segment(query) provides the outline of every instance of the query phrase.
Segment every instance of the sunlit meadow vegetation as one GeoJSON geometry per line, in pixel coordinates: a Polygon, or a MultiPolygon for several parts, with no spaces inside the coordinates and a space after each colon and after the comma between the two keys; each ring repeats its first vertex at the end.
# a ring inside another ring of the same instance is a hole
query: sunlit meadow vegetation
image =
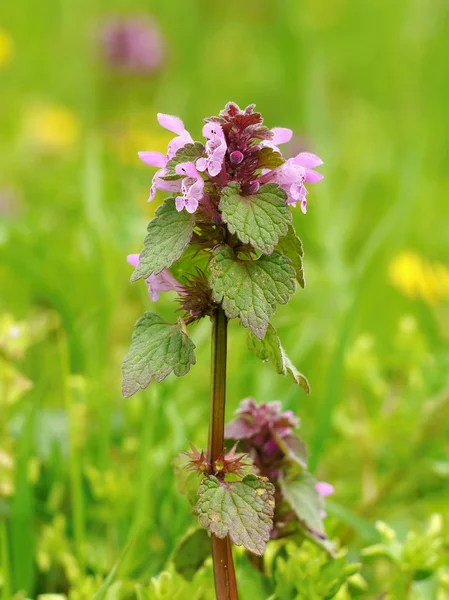
{"type": "MultiPolygon", "coordinates": [[[[0,598],[47,600],[212,599],[214,595],[209,561],[189,581],[175,570],[171,557],[193,519],[189,505],[178,490],[171,460],[191,442],[200,448],[206,446],[209,403],[209,322],[205,319],[191,330],[197,349],[197,364],[183,380],[172,377],[124,401],[120,393],[120,366],[135,319],[151,307],[145,285],[131,285],[126,255],[141,251],[142,224],[153,216],[162,196],[146,204],[152,172],[136,159],[138,150],[164,150],[171,134],[161,133],[154,116],[157,111],[180,115],[196,139],[203,115],[213,115],[231,99],[243,106],[255,101],[270,126],[287,126],[296,131],[290,154],[305,148],[322,156],[324,180],[310,195],[307,216],[295,209],[295,226],[304,243],[307,286],[276,312],[274,324],[292,361],[308,376],[313,392],[309,397],[248,353],[239,323],[230,325],[228,380],[228,421],[245,396],[261,402],[277,400],[301,418],[301,434],[310,446],[309,469],[336,489],[326,504],[328,533],[341,549],[340,559],[332,560],[310,543],[271,549],[267,558],[269,578],[263,580],[240,549],[235,552],[241,598],[272,599],[366,598],[445,600],[449,599],[449,178],[448,174],[449,88],[449,6],[446,0],[248,0],[244,2],[171,1],[23,0],[0,4],[0,598]]],[[[170,294],[158,301],[158,313],[172,315],[170,294]]]]}

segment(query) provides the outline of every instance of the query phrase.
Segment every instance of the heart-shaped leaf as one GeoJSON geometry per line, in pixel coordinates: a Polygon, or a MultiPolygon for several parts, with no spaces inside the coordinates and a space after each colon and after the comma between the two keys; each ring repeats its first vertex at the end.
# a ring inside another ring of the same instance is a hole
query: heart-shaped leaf
{"type": "Polygon", "coordinates": [[[262,256],[257,260],[243,260],[235,256],[233,250],[227,246],[222,246],[216,250],[210,264],[210,276],[209,283],[213,292],[214,302],[221,303],[228,318],[239,318],[244,326],[250,328],[256,337],[261,339],[265,336],[270,318],[274,313],[278,304],[285,304],[295,289],[294,279],[296,275],[290,260],[278,252],[274,252],[269,256],[262,256]]]}
{"type": "Polygon", "coordinates": [[[291,212],[286,202],[287,194],[276,184],[269,183],[261,186],[257,193],[247,196],[240,195],[239,183],[230,183],[224,191],[219,205],[223,220],[227,223],[229,231],[236,234],[241,241],[251,245],[256,249],[265,254],[271,254],[278,242],[280,237],[286,235],[291,221],[291,212]]]}
{"type": "Polygon", "coordinates": [[[184,376],[196,361],[194,350],[195,346],[185,331],[182,322],[175,324],[168,324],[156,314],[147,312],[136,324],[133,334],[131,348],[123,363],[123,381],[122,392],[125,397],[130,397],[140,389],[146,388],[152,380],[160,383],[173,371],[176,376],[184,376]]]}
{"type": "Polygon", "coordinates": [[[147,233],[144,243],[144,248],[140,255],[138,264],[131,278],[133,282],[151,275],[160,273],[163,269],[169,267],[182,256],[190,241],[194,225],[194,216],[185,210],[177,212],[174,199],[170,198],[157,210],[155,218],[148,224],[147,233]]]}
{"type": "Polygon", "coordinates": [[[198,492],[199,496],[196,508],[200,524],[221,539],[229,535],[234,544],[243,546],[249,551],[259,555],[263,554],[273,525],[274,501],[274,487],[267,479],[253,475],[247,475],[243,480],[234,482],[219,481],[215,476],[206,477],[202,482],[198,492]]]}

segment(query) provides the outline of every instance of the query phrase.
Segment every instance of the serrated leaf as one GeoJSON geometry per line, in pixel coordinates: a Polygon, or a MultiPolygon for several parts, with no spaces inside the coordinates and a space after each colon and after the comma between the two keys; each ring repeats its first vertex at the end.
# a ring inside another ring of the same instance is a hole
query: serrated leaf
{"type": "Polygon", "coordinates": [[[271,254],[278,243],[280,237],[286,235],[292,218],[290,210],[286,202],[287,194],[276,184],[268,183],[261,186],[258,192],[249,196],[243,196],[239,194],[240,189],[238,183],[231,183],[224,189],[219,206],[223,220],[227,223],[229,231],[236,234],[242,242],[250,244],[256,249],[265,254],[271,254]]]}
{"type": "Polygon", "coordinates": [[[274,169],[280,166],[286,162],[280,153],[275,151],[270,147],[263,147],[258,153],[258,168],[263,169],[274,169]]]}
{"type": "Polygon", "coordinates": [[[195,346],[179,322],[175,324],[168,324],[156,314],[147,312],[136,324],[132,337],[131,349],[124,359],[123,366],[123,383],[122,390],[124,397],[130,397],[140,389],[146,388],[152,380],[160,383],[173,371],[176,376],[184,376],[196,361],[194,350],[195,346]]]}
{"type": "Polygon", "coordinates": [[[265,335],[271,317],[274,313],[278,304],[285,304],[295,289],[294,279],[295,273],[290,260],[278,252],[274,252],[269,256],[262,256],[257,260],[243,260],[235,256],[232,249],[227,246],[222,246],[216,250],[210,264],[210,277],[209,281],[213,294],[214,301],[221,304],[228,318],[230,319],[239,317],[243,326],[250,328],[257,338],[262,339],[265,335]]]}
{"type": "Polygon", "coordinates": [[[276,249],[277,250],[286,256],[291,260],[296,272],[296,278],[301,287],[305,289],[305,282],[303,262],[304,253],[302,241],[296,234],[291,224],[288,229],[287,235],[281,238],[280,239],[276,249]]]}
{"type": "Polygon", "coordinates": [[[295,475],[282,474],[279,480],[282,493],[289,504],[296,514],[299,520],[310,530],[319,534],[324,534],[324,528],[322,518],[322,513],[324,509],[324,503],[315,486],[317,482],[309,472],[303,472],[299,474],[295,472],[295,475]]]}
{"type": "Polygon", "coordinates": [[[271,362],[274,366],[277,372],[282,375],[289,375],[293,380],[297,384],[304,390],[306,394],[310,394],[310,386],[306,377],[296,369],[282,347],[278,336],[273,326],[269,324],[264,338],[261,340],[255,337],[249,330],[247,340],[248,347],[264,362],[271,362]]]}
{"type": "Polygon", "coordinates": [[[144,242],[144,248],[140,255],[138,264],[131,278],[133,282],[151,275],[160,273],[163,269],[169,267],[182,256],[191,239],[194,225],[194,216],[185,210],[177,212],[174,199],[170,198],[157,210],[155,219],[150,222],[147,229],[147,235],[144,242]]]}
{"type": "Polygon", "coordinates": [[[175,167],[179,164],[185,162],[194,162],[205,155],[205,149],[204,145],[198,142],[187,144],[179,149],[173,158],[167,163],[166,168],[170,175],[175,172],[175,167]]]}
{"type": "Polygon", "coordinates": [[[199,489],[199,499],[195,508],[201,525],[209,530],[219,538],[224,539],[228,534],[235,545],[242,545],[249,551],[259,555],[263,555],[273,525],[274,501],[274,487],[267,479],[253,475],[247,475],[243,480],[235,482],[221,482],[214,476],[206,477],[202,482],[199,489]]]}
{"type": "Polygon", "coordinates": [[[181,574],[186,580],[191,581],[198,570],[204,563],[211,553],[211,543],[210,538],[206,530],[201,527],[187,533],[176,548],[173,557],[173,564],[177,572],[181,574]]]}

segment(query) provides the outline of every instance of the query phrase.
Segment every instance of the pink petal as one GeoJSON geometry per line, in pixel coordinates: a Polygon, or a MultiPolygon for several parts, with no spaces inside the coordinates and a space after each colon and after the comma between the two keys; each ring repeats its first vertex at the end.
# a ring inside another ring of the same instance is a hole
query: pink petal
{"type": "Polygon", "coordinates": [[[207,168],[207,159],[203,158],[199,158],[196,163],[196,166],[197,170],[202,172],[206,170],[207,168]]]}
{"type": "Polygon", "coordinates": [[[175,172],[179,175],[186,175],[193,178],[198,179],[202,179],[197,170],[193,162],[184,162],[184,163],[177,164],[175,168],[175,172]]]}
{"type": "Polygon", "coordinates": [[[293,133],[291,129],[285,128],[276,127],[271,130],[273,134],[273,138],[269,141],[271,145],[276,145],[289,142],[291,140],[293,133]]]}
{"type": "Polygon", "coordinates": [[[224,135],[221,126],[217,123],[210,122],[205,124],[202,130],[202,133],[205,138],[210,139],[210,138],[215,136],[220,138],[224,138],[224,135]]]}
{"type": "Polygon", "coordinates": [[[325,497],[329,496],[333,494],[334,494],[334,487],[330,484],[326,482],[317,482],[315,485],[316,490],[320,496],[325,497]]]}
{"type": "Polygon", "coordinates": [[[139,158],[146,164],[150,166],[155,167],[164,168],[166,165],[166,157],[162,153],[158,152],[138,152],[139,158]]]}
{"type": "Polygon", "coordinates": [[[127,256],[127,262],[132,266],[135,268],[136,268],[139,262],[139,254],[131,254],[127,256]]]}
{"type": "Polygon", "coordinates": [[[184,209],[185,205],[183,196],[177,196],[175,202],[176,208],[178,212],[180,212],[184,209]]]}
{"type": "Polygon", "coordinates": [[[211,177],[214,177],[218,175],[221,171],[222,167],[222,163],[217,161],[212,161],[209,166],[209,173],[211,177]]]}
{"type": "Polygon", "coordinates": [[[182,120],[178,117],[162,113],[158,113],[157,118],[159,123],[162,127],[179,135],[181,135],[185,130],[184,124],[182,120]]]}
{"type": "Polygon", "coordinates": [[[295,164],[308,168],[313,168],[323,164],[323,161],[317,156],[311,153],[306,152],[302,152],[292,159],[295,164]]]}
{"type": "Polygon", "coordinates": [[[323,175],[315,171],[310,169],[306,169],[305,182],[308,183],[314,183],[319,181],[323,179],[323,175]]]}

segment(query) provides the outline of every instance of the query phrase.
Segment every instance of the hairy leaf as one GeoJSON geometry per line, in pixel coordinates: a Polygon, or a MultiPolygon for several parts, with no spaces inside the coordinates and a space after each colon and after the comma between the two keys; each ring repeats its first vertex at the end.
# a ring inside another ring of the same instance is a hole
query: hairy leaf
{"type": "Polygon", "coordinates": [[[175,168],[178,164],[186,162],[195,162],[205,154],[205,149],[204,145],[199,142],[196,142],[187,144],[179,149],[173,158],[167,163],[166,168],[170,174],[175,174],[175,168]]]}
{"type": "Polygon", "coordinates": [[[152,380],[160,383],[173,371],[176,376],[184,376],[196,361],[194,350],[195,346],[183,328],[182,321],[175,324],[169,324],[165,322],[156,314],[147,312],[136,324],[132,337],[131,349],[124,359],[123,366],[123,381],[122,392],[125,397],[130,397],[140,389],[146,388],[152,380]]]}
{"type": "Polygon", "coordinates": [[[198,570],[210,555],[210,550],[211,544],[209,536],[205,529],[201,528],[188,532],[180,542],[175,551],[172,559],[176,571],[182,575],[186,580],[191,581],[198,570]]]}
{"type": "Polygon", "coordinates": [[[176,210],[174,198],[170,198],[157,210],[155,219],[150,222],[147,229],[147,235],[144,242],[144,248],[140,255],[138,264],[131,278],[133,282],[151,275],[160,273],[163,269],[169,267],[182,256],[191,239],[194,225],[194,216],[183,209],[180,213],[176,210]]]}
{"type": "Polygon", "coordinates": [[[235,482],[221,482],[214,476],[207,477],[203,480],[199,489],[199,498],[196,508],[200,524],[222,540],[228,535],[236,545],[242,545],[251,552],[258,555],[263,555],[273,524],[272,520],[274,509],[274,487],[267,479],[253,475],[247,475],[243,480],[235,482]]]}
{"type": "Polygon", "coordinates": [[[292,218],[290,210],[286,202],[287,194],[276,184],[269,183],[261,186],[257,193],[249,196],[241,196],[239,192],[239,185],[231,182],[224,191],[219,206],[222,213],[222,218],[226,222],[231,233],[235,233],[242,242],[250,244],[255,248],[265,254],[271,254],[278,242],[280,237],[286,235],[292,218]]]}
{"type": "Polygon", "coordinates": [[[258,168],[263,169],[274,169],[282,165],[285,161],[279,152],[274,151],[271,147],[263,147],[258,153],[258,168]]]}
{"type": "Polygon", "coordinates": [[[310,473],[304,472],[299,473],[292,471],[292,474],[288,474],[281,476],[280,481],[281,490],[285,498],[295,512],[299,520],[310,530],[315,533],[324,534],[324,528],[322,520],[322,513],[324,508],[324,504],[322,499],[315,488],[316,481],[310,473]]]}
{"type": "Polygon", "coordinates": [[[285,304],[295,289],[294,279],[295,273],[290,260],[278,252],[274,252],[269,256],[262,256],[257,260],[242,260],[236,257],[230,247],[222,246],[216,250],[210,264],[210,277],[209,281],[215,302],[221,303],[226,314],[230,319],[239,317],[244,326],[250,328],[257,338],[262,339],[265,335],[270,318],[275,312],[277,304],[285,304]]]}
{"type": "Polygon", "coordinates": [[[296,234],[291,224],[288,229],[288,233],[280,239],[276,249],[277,250],[286,256],[291,260],[296,272],[296,278],[301,287],[305,288],[305,281],[303,263],[304,252],[301,240],[296,234]]]}
{"type": "Polygon", "coordinates": [[[305,376],[296,369],[286,354],[281,344],[278,336],[273,326],[269,323],[265,337],[261,340],[256,337],[249,331],[247,339],[248,347],[263,361],[272,363],[279,374],[285,375],[289,375],[293,380],[297,384],[308,394],[310,393],[310,386],[305,376]]]}

